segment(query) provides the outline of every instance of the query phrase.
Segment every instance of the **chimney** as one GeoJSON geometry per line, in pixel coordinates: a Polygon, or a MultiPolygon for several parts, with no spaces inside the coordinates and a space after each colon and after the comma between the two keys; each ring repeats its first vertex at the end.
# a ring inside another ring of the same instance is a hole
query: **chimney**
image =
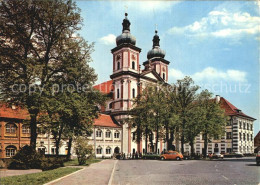
{"type": "Polygon", "coordinates": [[[220,101],[220,96],[218,95],[216,95],[216,99],[215,97],[216,101],[217,105],[220,101]]]}

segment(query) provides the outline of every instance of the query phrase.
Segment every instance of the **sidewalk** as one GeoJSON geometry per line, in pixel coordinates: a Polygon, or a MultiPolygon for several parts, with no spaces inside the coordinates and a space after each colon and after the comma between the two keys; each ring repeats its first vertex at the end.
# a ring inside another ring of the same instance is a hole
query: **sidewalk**
{"type": "Polygon", "coordinates": [[[0,169],[0,178],[3,177],[11,176],[22,175],[28,174],[41,172],[42,170],[37,169],[21,170],[14,170],[4,169],[0,169]]]}
{"type": "Polygon", "coordinates": [[[113,170],[114,164],[115,164],[117,160],[104,160],[100,162],[92,164],[88,167],[83,167],[85,168],[77,173],[73,174],[58,181],[53,183],[49,182],[48,184],[55,185],[101,185],[107,185],[109,182],[110,177],[113,170]]]}

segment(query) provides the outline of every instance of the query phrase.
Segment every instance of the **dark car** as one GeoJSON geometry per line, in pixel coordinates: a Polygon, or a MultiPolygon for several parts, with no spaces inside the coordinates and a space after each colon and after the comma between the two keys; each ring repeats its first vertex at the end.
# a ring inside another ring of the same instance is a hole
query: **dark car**
{"type": "Polygon", "coordinates": [[[259,165],[260,165],[260,152],[259,150],[256,156],[256,164],[259,165]]]}
{"type": "Polygon", "coordinates": [[[155,153],[149,153],[145,154],[141,157],[144,159],[159,159],[160,157],[160,155],[155,153]]]}

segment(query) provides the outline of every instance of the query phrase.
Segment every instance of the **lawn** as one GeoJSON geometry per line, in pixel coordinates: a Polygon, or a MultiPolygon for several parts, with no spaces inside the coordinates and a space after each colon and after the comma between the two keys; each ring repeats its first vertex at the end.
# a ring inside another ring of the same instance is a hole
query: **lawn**
{"type": "MultiPolygon", "coordinates": [[[[78,160],[76,159],[71,160],[66,162],[64,162],[64,166],[78,166],[78,160]]],[[[102,161],[102,159],[89,159],[85,162],[87,163],[81,166],[88,166],[93,163],[96,163],[102,161]]]]}
{"type": "Polygon", "coordinates": [[[74,172],[81,169],[82,168],[72,168],[66,167],[68,168],[60,168],[52,170],[42,172],[31,174],[15,176],[6,177],[0,178],[0,184],[3,185],[41,185],[66,175],[74,172]]]}

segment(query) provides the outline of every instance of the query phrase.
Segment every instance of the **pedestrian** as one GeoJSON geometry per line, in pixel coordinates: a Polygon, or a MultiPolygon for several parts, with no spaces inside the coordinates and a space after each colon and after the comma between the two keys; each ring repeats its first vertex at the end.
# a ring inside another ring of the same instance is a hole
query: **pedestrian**
{"type": "Polygon", "coordinates": [[[135,158],[138,159],[138,152],[135,153],[135,158]]]}

